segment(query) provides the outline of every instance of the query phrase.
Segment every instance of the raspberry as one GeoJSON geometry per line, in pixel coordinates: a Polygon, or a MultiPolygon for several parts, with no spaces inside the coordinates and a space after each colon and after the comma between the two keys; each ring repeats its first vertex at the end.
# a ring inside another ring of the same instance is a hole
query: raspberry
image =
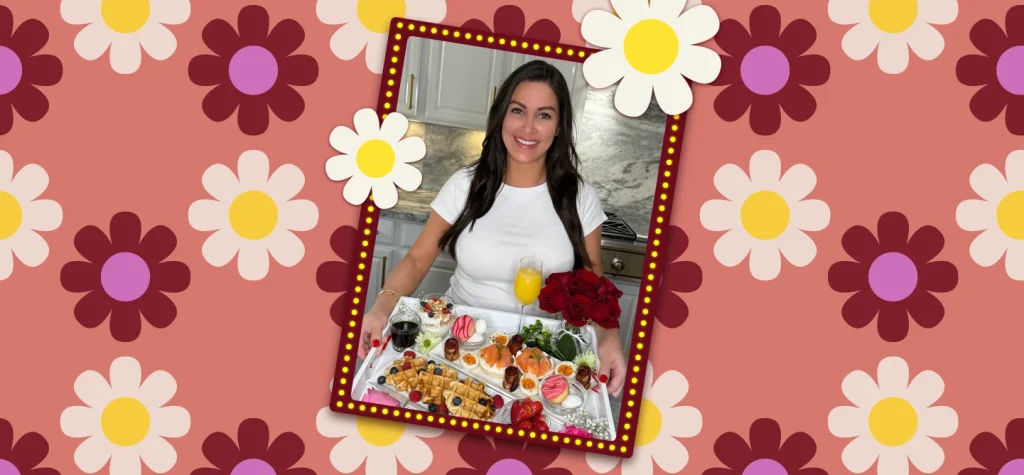
{"type": "Polygon", "coordinates": [[[412,351],[405,351],[402,355],[408,358],[413,358],[417,355],[412,351]]]}
{"type": "Polygon", "coordinates": [[[504,406],[504,402],[503,398],[499,395],[495,395],[493,398],[493,403],[495,408],[500,409],[504,406]]]}
{"type": "Polygon", "coordinates": [[[409,395],[409,399],[413,402],[418,402],[422,399],[422,395],[420,391],[412,391],[409,395]]]}
{"type": "Polygon", "coordinates": [[[408,370],[412,368],[411,363],[409,362],[405,362],[402,367],[403,370],[408,370]]]}
{"type": "Polygon", "coordinates": [[[445,414],[448,414],[449,412],[447,406],[443,403],[442,403],[438,405],[438,412],[445,414]]]}

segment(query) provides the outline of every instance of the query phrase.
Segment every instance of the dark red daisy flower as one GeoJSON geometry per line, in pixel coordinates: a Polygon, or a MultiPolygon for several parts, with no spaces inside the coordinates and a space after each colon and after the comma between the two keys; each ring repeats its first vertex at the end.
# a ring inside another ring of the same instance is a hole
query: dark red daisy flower
{"type": "Polygon", "coordinates": [[[48,443],[43,436],[35,432],[30,432],[23,435],[15,442],[13,428],[8,420],[0,418],[0,475],[61,475],[58,470],[51,468],[35,468],[46,458],[49,448],[48,443]]]}
{"type": "Polygon", "coordinates": [[[702,285],[702,271],[699,265],[690,261],[676,261],[688,248],[688,237],[682,229],[676,226],[670,226],[666,241],[668,262],[661,279],[661,286],[662,292],[656,310],[656,319],[668,328],[677,328],[685,322],[689,314],[689,309],[686,303],[676,292],[687,293],[696,291],[702,285]]]}
{"type": "Polygon", "coordinates": [[[1007,425],[1005,431],[1005,445],[997,436],[990,432],[983,432],[974,437],[969,448],[973,458],[985,468],[972,467],[961,470],[958,475],[1011,475],[1024,473],[1024,419],[1018,418],[1010,421],[1007,425]]]}
{"type": "Polygon", "coordinates": [[[344,322],[342,312],[344,292],[350,290],[351,268],[350,264],[353,244],[357,237],[357,231],[354,227],[345,225],[337,228],[332,234],[330,240],[330,248],[342,261],[325,261],[317,269],[316,279],[318,287],[325,292],[334,293],[341,293],[330,307],[330,315],[332,319],[338,326],[342,326],[344,322]]]}
{"type": "Polygon", "coordinates": [[[1006,109],[1005,122],[1008,131],[1015,135],[1024,135],[1024,5],[1015,5],[1006,12],[1006,32],[992,19],[982,19],[973,26],[970,32],[971,41],[982,54],[962,56],[957,62],[956,71],[958,81],[967,86],[984,86],[974,94],[970,102],[970,110],[976,118],[984,122],[993,121],[1006,109]]]}
{"type": "Polygon", "coordinates": [[[816,29],[805,19],[794,20],[783,29],[779,11],[771,5],[762,5],[753,9],[750,15],[750,33],[737,20],[729,19],[722,22],[714,41],[724,50],[720,75],[712,85],[727,86],[715,99],[714,108],[719,117],[729,122],[737,121],[750,109],[749,121],[751,129],[759,135],[772,135],[780,129],[782,110],[794,121],[801,122],[808,120],[814,113],[817,105],[814,96],[803,86],[821,86],[830,78],[830,63],[822,55],[804,55],[816,41],[816,29]]]}
{"type": "Polygon", "coordinates": [[[304,30],[297,21],[290,19],[281,20],[271,31],[269,13],[262,6],[250,5],[242,8],[238,16],[238,32],[224,19],[216,19],[208,23],[202,33],[203,41],[216,55],[198,55],[189,62],[189,76],[193,83],[200,86],[217,86],[205,96],[202,106],[204,113],[213,121],[222,122],[238,110],[237,120],[240,130],[247,135],[261,135],[269,126],[269,108],[279,119],[288,122],[298,119],[304,111],[305,104],[303,98],[292,86],[309,86],[318,78],[318,62],[310,55],[292,55],[304,41],[304,30]]]}
{"type": "Polygon", "coordinates": [[[750,445],[736,432],[728,432],[720,436],[714,444],[714,452],[719,460],[728,468],[717,467],[704,470],[703,475],[783,474],[794,475],[828,475],[828,472],[820,468],[804,468],[813,458],[816,452],[816,444],[813,438],[804,432],[793,433],[783,443],[780,426],[774,419],[762,418],[753,422],[749,431],[750,445]]]}
{"type": "Polygon", "coordinates": [[[257,474],[280,475],[317,475],[314,470],[307,468],[291,468],[300,460],[304,453],[304,444],[301,438],[293,432],[285,432],[279,435],[271,442],[267,423],[257,418],[250,418],[241,422],[237,431],[238,445],[233,441],[230,436],[222,432],[211,433],[203,442],[202,451],[206,459],[216,468],[204,467],[193,470],[190,475],[220,475],[257,474]]]}
{"type": "Polygon", "coordinates": [[[190,285],[190,270],[184,262],[166,261],[176,247],[176,235],[168,228],[159,224],[142,236],[140,218],[132,212],[120,212],[113,216],[110,223],[110,238],[98,227],[91,225],[84,227],[76,234],[74,242],[77,250],[87,261],[72,261],[63,266],[60,277],[63,288],[74,293],[88,292],[75,306],[74,313],[78,323],[89,329],[99,327],[110,315],[110,333],[118,342],[131,342],[139,337],[141,330],[141,315],[155,328],[166,328],[175,320],[177,312],[175,304],[165,293],[183,292],[190,285]]]}
{"type": "Polygon", "coordinates": [[[855,261],[844,261],[833,263],[828,272],[829,285],[833,290],[844,293],[855,292],[842,307],[843,318],[853,328],[864,328],[878,316],[877,333],[887,342],[900,342],[907,336],[909,329],[909,316],[923,328],[930,329],[938,325],[944,317],[944,306],[934,294],[952,291],[958,283],[958,272],[954,264],[944,261],[932,261],[941,251],[944,245],[944,238],[941,232],[933,226],[922,226],[910,237],[907,217],[900,212],[887,212],[878,219],[877,238],[866,227],[858,225],[847,230],[842,239],[842,247],[855,261]]]}
{"type": "Polygon", "coordinates": [[[25,20],[15,31],[12,11],[5,6],[0,5],[0,135],[5,135],[13,128],[14,110],[26,121],[35,122],[43,118],[49,109],[49,101],[37,86],[53,86],[62,79],[62,62],[54,55],[36,55],[48,41],[48,31],[45,25],[36,19],[25,20]]]}
{"type": "Polygon", "coordinates": [[[560,449],[554,447],[528,444],[502,439],[492,439],[473,434],[467,434],[460,439],[457,450],[462,459],[472,467],[459,467],[449,470],[448,475],[528,474],[537,475],[572,475],[568,469],[547,467],[559,456],[560,449]]]}
{"type": "MultiPolygon", "coordinates": [[[[560,30],[554,22],[548,19],[541,19],[535,22],[527,30],[525,15],[522,9],[515,5],[505,5],[496,10],[493,17],[494,33],[508,36],[529,38],[535,40],[557,43],[560,39],[560,30]]],[[[485,22],[478,19],[471,19],[463,24],[463,28],[489,32],[493,31],[485,22]]]]}

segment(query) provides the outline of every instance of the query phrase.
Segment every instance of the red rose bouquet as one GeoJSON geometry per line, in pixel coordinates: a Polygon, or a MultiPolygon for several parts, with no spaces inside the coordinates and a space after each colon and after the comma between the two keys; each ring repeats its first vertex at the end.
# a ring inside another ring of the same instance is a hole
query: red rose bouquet
{"type": "Polygon", "coordinates": [[[547,278],[538,299],[540,309],[550,313],[561,313],[564,320],[575,327],[583,327],[590,321],[606,329],[619,328],[618,318],[622,313],[617,300],[622,296],[622,292],[609,280],[585,269],[580,269],[572,272],[554,273],[547,278]]]}

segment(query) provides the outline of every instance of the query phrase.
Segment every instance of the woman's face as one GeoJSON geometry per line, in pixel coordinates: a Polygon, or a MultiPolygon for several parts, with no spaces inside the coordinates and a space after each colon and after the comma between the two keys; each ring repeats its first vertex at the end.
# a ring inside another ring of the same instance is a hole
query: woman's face
{"type": "Polygon", "coordinates": [[[558,131],[559,115],[557,98],[552,88],[545,83],[524,81],[515,88],[503,122],[502,137],[510,160],[523,163],[530,163],[543,160],[558,131]]]}

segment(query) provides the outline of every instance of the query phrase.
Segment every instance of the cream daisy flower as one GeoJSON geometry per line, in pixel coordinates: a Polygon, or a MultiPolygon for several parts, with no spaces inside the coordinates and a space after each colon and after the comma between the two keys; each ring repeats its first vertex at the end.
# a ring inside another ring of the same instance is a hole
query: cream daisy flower
{"type": "Polygon", "coordinates": [[[936,372],[927,370],[916,375],[911,382],[908,363],[900,357],[887,357],[879,363],[877,371],[877,384],[867,372],[859,370],[849,373],[842,382],[842,392],[855,406],[837,406],[828,415],[829,432],[839,438],[855,438],[845,447],[841,457],[844,465],[853,473],[864,473],[878,460],[877,475],[906,475],[909,471],[908,460],[922,473],[935,473],[944,463],[944,451],[932,438],[944,438],[952,436],[958,428],[958,415],[952,408],[944,406],[932,406],[944,393],[944,382],[936,372]]]}
{"type": "Polygon", "coordinates": [[[263,279],[269,272],[270,256],[283,267],[292,267],[299,263],[304,255],[304,244],[292,231],[309,231],[318,223],[318,208],[311,200],[292,200],[304,186],[304,175],[297,166],[290,164],[281,165],[271,176],[268,156],[259,150],[248,150],[238,158],[238,176],[224,164],[215,164],[208,168],[202,178],[204,187],[214,200],[204,199],[193,202],[188,213],[190,225],[198,231],[217,231],[204,242],[202,253],[207,262],[216,267],[224,267],[238,254],[237,270],[244,279],[252,281],[263,279]]]}
{"type": "Polygon", "coordinates": [[[638,117],[650,107],[652,91],[662,111],[670,115],[683,113],[692,106],[693,96],[687,79],[706,85],[716,79],[721,69],[721,58],[714,50],[696,44],[708,41],[719,31],[719,17],[709,5],[699,5],[685,11],[683,1],[666,0],[632,0],[611,0],[615,14],[603,9],[590,10],[582,20],[581,31],[583,39],[599,48],[608,48],[587,58],[583,66],[584,77],[590,86],[600,89],[606,88],[620,81],[614,96],[614,105],[619,112],[630,117],[638,117]]]}
{"type": "Polygon", "coordinates": [[[702,226],[711,231],[728,231],[715,243],[714,256],[726,267],[734,267],[750,255],[749,268],[753,277],[763,281],[775,279],[781,271],[781,255],[794,266],[805,267],[816,257],[816,244],[804,231],[821,231],[830,222],[830,208],[822,200],[804,200],[816,186],[816,175],[808,166],[801,164],[793,165],[780,178],[781,162],[778,154],[769,150],[761,150],[753,154],[750,160],[750,177],[736,164],[723,165],[714,175],[715,187],[727,200],[714,199],[704,203],[699,213],[702,226]]]}
{"type": "Polygon", "coordinates": [[[842,49],[852,59],[858,61],[865,59],[878,49],[877,64],[882,71],[889,74],[899,74],[907,69],[910,57],[909,50],[913,50],[918,57],[925,61],[935,60],[944,50],[944,38],[933,25],[945,25],[953,22],[958,14],[958,0],[895,0],[883,1],[861,0],[829,0],[828,12],[832,21],[841,25],[854,25],[842,38],[842,49]]]}
{"type": "Polygon", "coordinates": [[[343,191],[344,198],[350,203],[357,206],[363,203],[372,189],[374,203],[382,209],[389,209],[397,203],[398,196],[396,185],[406,191],[412,191],[419,187],[422,181],[422,176],[419,170],[409,164],[421,160],[426,153],[424,140],[419,137],[403,138],[408,130],[408,121],[401,113],[391,113],[379,124],[375,110],[367,108],[357,111],[354,117],[355,131],[345,126],[337,126],[330,135],[329,140],[332,147],[342,154],[328,158],[325,166],[328,177],[334,181],[348,180],[343,191]]]}
{"type": "Polygon", "coordinates": [[[393,18],[405,18],[434,23],[440,22],[446,15],[446,0],[317,0],[316,9],[318,18],[324,23],[330,25],[342,25],[331,37],[330,48],[338,58],[347,61],[353,59],[366,48],[365,62],[369,70],[377,75],[383,71],[385,59],[387,36],[393,18]]]}
{"type": "Polygon", "coordinates": [[[132,74],[139,69],[142,59],[141,50],[145,50],[148,55],[158,61],[166,60],[175,52],[177,45],[176,37],[165,25],[180,25],[189,18],[191,11],[190,0],[62,0],[60,6],[61,17],[68,23],[74,25],[88,25],[79,32],[74,41],[74,48],[81,57],[90,61],[97,59],[110,49],[109,61],[113,70],[121,74],[132,74]]]}
{"type": "MultiPolygon", "coordinates": [[[[675,473],[682,471],[689,461],[689,454],[686,448],[677,438],[692,438],[702,430],[702,412],[691,406],[677,406],[687,394],[689,387],[687,379],[679,372],[672,370],[662,373],[655,382],[653,366],[648,362],[637,423],[637,431],[633,456],[629,459],[593,453],[586,453],[586,460],[591,469],[598,473],[609,473],[622,462],[621,475],[652,475],[654,461],[664,472],[675,473]]],[[[630,408],[623,407],[627,412],[630,408]]]]}
{"type": "Polygon", "coordinates": [[[956,209],[956,221],[961,228],[967,231],[984,231],[973,240],[970,249],[970,255],[976,263],[984,267],[995,265],[1005,255],[1005,269],[1008,276],[1015,281],[1024,281],[1024,150],[1017,150],[1008,155],[1005,162],[1005,176],[992,164],[983,164],[975,168],[970,177],[971,188],[983,199],[969,199],[961,202],[956,209]]]}
{"type": "Polygon", "coordinates": [[[37,164],[29,164],[20,169],[15,176],[13,158],[8,152],[0,150],[0,281],[5,280],[12,275],[15,255],[25,266],[36,267],[42,264],[48,256],[49,250],[47,243],[36,231],[52,231],[58,228],[63,220],[62,207],[55,201],[47,199],[37,200],[49,184],[48,173],[37,164]]]}
{"type": "Polygon", "coordinates": [[[342,438],[334,446],[330,454],[330,461],[335,469],[346,474],[354,473],[365,463],[365,469],[358,472],[379,475],[396,475],[398,471],[397,465],[401,464],[404,469],[412,473],[423,473],[432,463],[433,455],[429,446],[421,439],[437,437],[443,433],[442,429],[410,425],[399,422],[357,416],[333,412],[327,407],[323,407],[318,413],[316,419],[317,430],[322,436],[332,438],[342,438]]]}
{"type": "Polygon", "coordinates": [[[100,373],[90,370],[80,373],[74,384],[75,393],[87,406],[72,406],[65,409],[60,416],[61,430],[70,438],[88,438],[79,445],[74,454],[75,463],[80,470],[90,474],[98,472],[110,461],[109,475],[139,475],[142,462],[155,473],[168,473],[177,461],[176,449],[164,438],[177,438],[185,436],[190,428],[190,413],[182,407],[165,405],[174,395],[177,388],[175,379],[165,371],[155,371],[143,380],[140,363],[132,357],[120,357],[111,362],[109,383],[100,373]]]}

